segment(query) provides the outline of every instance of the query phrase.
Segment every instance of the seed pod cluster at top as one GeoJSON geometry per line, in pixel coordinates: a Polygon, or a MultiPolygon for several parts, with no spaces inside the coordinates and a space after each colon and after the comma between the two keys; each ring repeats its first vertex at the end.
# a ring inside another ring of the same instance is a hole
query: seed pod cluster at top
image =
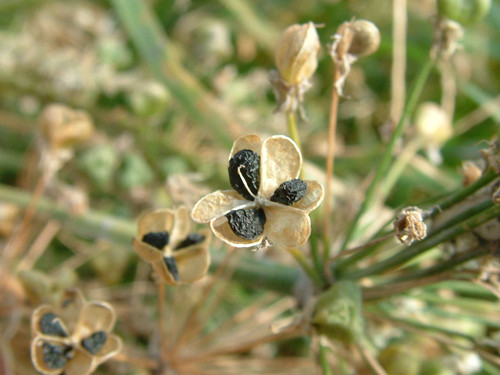
{"type": "Polygon", "coordinates": [[[438,0],[437,2],[439,14],[443,16],[458,22],[466,26],[474,23],[482,19],[488,12],[491,6],[491,0],[438,0]]]}
{"type": "Polygon", "coordinates": [[[312,21],[305,24],[295,24],[288,27],[279,38],[275,52],[275,61],[282,80],[293,86],[297,85],[311,78],[317,68],[318,60],[318,54],[320,47],[320,43],[316,28],[312,21]]]}

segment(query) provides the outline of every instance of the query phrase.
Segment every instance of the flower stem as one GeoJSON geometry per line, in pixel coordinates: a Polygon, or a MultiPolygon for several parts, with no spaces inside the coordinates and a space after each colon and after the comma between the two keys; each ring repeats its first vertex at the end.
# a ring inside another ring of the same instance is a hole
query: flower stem
{"type": "Polygon", "coordinates": [[[160,280],[157,281],[158,291],[158,319],[159,339],[160,353],[160,357],[162,361],[167,352],[165,336],[166,332],[165,328],[165,284],[160,280]]]}
{"type": "Polygon", "coordinates": [[[333,373],[328,361],[327,355],[328,347],[322,343],[320,338],[319,347],[319,354],[318,352],[319,362],[322,370],[322,374],[325,375],[333,375],[333,373]]]}
{"type": "Polygon", "coordinates": [[[288,251],[295,259],[301,266],[302,268],[310,278],[315,284],[316,286],[321,287],[323,283],[319,275],[315,272],[313,268],[308,262],[304,255],[300,250],[296,248],[291,248],[293,249],[288,249],[288,251]]]}
{"type": "Polygon", "coordinates": [[[365,198],[346,235],[342,248],[345,249],[355,234],[360,220],[364,213],[373,206],[376,200],[376,191],[381,180],[385,177],[386,173],[390,167],[396,145],[402,134],[408,118],[414,111],[421,93],[433,66],[433,62],[429,59],[422,68],[417,78],[408,100],[405,110],[394,131],[374,177],[370,185],[365,194],[365,198]]]}
{"type": "Polygon", "coordinates": [[[340,76],[339,69],[335,68],[332,89],[328,135],[328,146],[326,162],[326,184],[324,216],[323,230],[324,246],[324,252],[323,257],[325,264],[330,256],[331,241],[330,230],[330,219],[332,200],[332,182],[334,166],[336,132],[338,108],[339,96],[338,90],[336,88],[335,83],[339,80],[340,76]]]}
{"type": "Polygon", "coordinates": [[[300,150],[302,150],[301,146],[300,137],[298,132],[296,119],[296,115],[294,111],[287,111],[286,114],[287,118],[288,132],[290,136],[291,139],[295,142],[299,149],[300,150]]]}

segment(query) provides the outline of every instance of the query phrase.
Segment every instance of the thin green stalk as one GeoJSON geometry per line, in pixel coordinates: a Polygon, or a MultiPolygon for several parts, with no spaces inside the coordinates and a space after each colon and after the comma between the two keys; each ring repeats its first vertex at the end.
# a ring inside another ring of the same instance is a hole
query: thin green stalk
{"type": "Polygon", "coordinates": [[[297,127],[296,119],[296,115],[294,111],[287,111],[286,114],[287,118],[288,132],[290,136],[290,137],[297,145],[300,150],[302,150],[301,145],[300,138],[297,127]]]}
{"type": "Polygon", "coordinates": [[[349,279],[357,279],[376,274],[380,274],[394,268],[398,267],[429,249],[441,243],[449,240],[458,235],[468,231],[500,215],[500,205],[488,208],[481,212],[463,221],[452,226],[430,235],[423,240],[412,245],[404,249],[395,255],[365,268],[351,271],[345,276],[349,279]]]}
{"type": "Polygon", "coordinates": [[[290,249],[288,249],[288,251],[294,258],[299,264],[306,273],[315,284],[318,287],[322,287],[323,283],[320,277],[315,271],[304,255],[303,252],[298,249],[294,248],[290,249]]]}
{"type": "Polygon", "coordinates": [[[155,77],[163,82],[171,93],[173,98],[183,107],[186,114],[197,124],[204,124],[216,137],[222,145],[229,148],[232,143],[232,137],[229,130],[236,122],[227,114],[220,110],[216,104],[210,99],[210,95],[201,85],[180,63],[173,49],[156,16],[150,8],[148,2],[140,0],[110,0],[123,25],[130,36],[141,57],[148,65],[155,77]]]}
{"type": "Polygon", "coordinates": [[[421,93],[433,66],[433,62],[429,59],[422,68],[417,78],[402,116],[394,131],[374,177],[370,185],[365,194],[364,200],[346,235],[342,248],[345,249],[355,234],[360,220],[364,213],[373,206],[376,200],[376,193],[379,183],[385,176],[391,164],[393,157],[393,153],[406,125],[408,117],[414,112],[416,106],[421,93]]]}
{"type": "Polygon", "coordinates": [[[321,365],[322,373],[324,375],[333,375],[332,369],[331,368],[328,362],[327,354],[328,350],[328,347],[323,344],[320,338],[319,347],[319,354],[318,352],[320,367],[321,365]]]}

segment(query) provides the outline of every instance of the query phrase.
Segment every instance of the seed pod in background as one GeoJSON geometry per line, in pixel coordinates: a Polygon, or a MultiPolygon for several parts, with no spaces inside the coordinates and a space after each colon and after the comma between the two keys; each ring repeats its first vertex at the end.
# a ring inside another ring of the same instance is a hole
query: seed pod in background
{"type": "Polygon", "coordinates": [[[453,129],[448,115],[440,105],[430,102],[425,102],[420,105],[417,110],[415,116],[414,121],[418,134],[423,138],[426,143],[439,146],[448,140],[452,135],[453,129]]]}
{"type": "Polygon", "coordinates": [[[275,53],[275,61],[282,80],[293,86],[298,85],[304,81],[310,79],[316,70],[318,62],[318,54],[320,47],[320,43],[316,28],[312,22],[303,25],[295,24],[287,28],[281,36],[278,41],[275,53]]]}
{"type": "Polygon", "coordinates": [[[357,58],[367,56],[374,53],[379,47],[381,38],[379,30],[375,24],[366,20],[354,20],[356,21],[342,23],[337,32],[340,34],[344,28],[349,28],[349,34],[350,43],[347,52],[357,58]]]}
{"type": "Polygon", "coordinates": [[[458,22],[464,25],[469,25],[482,19],[488,12],[491,6],[491,0],[438,0],[437,2],[439,15],[443,16],[458,22]]]}
{"type": "Polygon", "coordinates": [[[42,135],[51,149],[58,149],[69,148],[86,141],[93,135],[94,127],[92,119],[86,112],[73,109],[61,104],[51,104],[45,108],[40,117],[40,127],[42,135]]]}

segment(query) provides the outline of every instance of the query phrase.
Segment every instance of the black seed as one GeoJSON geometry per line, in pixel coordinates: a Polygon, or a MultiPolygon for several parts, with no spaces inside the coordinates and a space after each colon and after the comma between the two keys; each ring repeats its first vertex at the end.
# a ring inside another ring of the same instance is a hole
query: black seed
{"type": "Polygon", "coordinates": [[[44,363],[51,369],[61,369],[66,365],[67,361],[66,354],[72,348],[62,345],[58,345],[52,344],[45,342],[42,347],[44,363]]]}
{"type": "Polygon", "coordinates": [[[99,352],[106,342],[107,338],[107,336],[106,332],[102,331],[98,331],[82,341],[81,343],[83,347],[87,350],[93,355],[97,354],[99,352]]]}
{"type": "Polygon", "coordinates": [[[163,257],[164,261],[168,269],[175,281],[178,281],[179,279],[178,270],[176,261],[174,257],[163,257]]]}
{"type": "Polygon", "coordinates": [[[151,232],[143,236],[142,241],[160,250],[162,250],[169,242],[169,234],[166,230],[162,232],[151,232]]]}
{"type": "Polygon", "coordinates": [[[42,316],[40,323],[40,327],[43,334],[62,337],[67,337],[67,334],[60,322],[59,317],[52,313],[47,313],[42,316]]]}
{"type": "Polygon", "coordinates": [[[263,233],[266,220],[265,214],[262,209],[241,209],[239,210],[232,211],[226,214],[230,227],[235,234],[240,237],[247,240],[252,240],[258,238],[263,233]]]}
{"type": "Polygon", "coordinates": [[[190,233],[187,237],[176,246],[175,250],[176,250],[187,247],[191,245],[196,244],[202,242],[205,238],[206,237],[202,235],[197,233],[190,233]]]}
{"type": "Polygon", "coordinates": [[[254,199],[245,186],[238,172],[238,168],[240,170],[241,174],[245,180],[248,187],[253,195],[257,195],[260,183],[260,156],[256,153],[248,149],[244,149],[237,152],[229,161],[228,174],[229,172],[229,179],[232,187],[246,199],[253,201],[254,199]]]}
{"type": "Polygon", "coordinates": [[[307,189],[307,183],[302,180],[298,179],[293,179],[282,183],[275,191],[272,196],[270,200],[276,202],[286,205],[292,205],[297,202],[305,196],[307,189]]]}

